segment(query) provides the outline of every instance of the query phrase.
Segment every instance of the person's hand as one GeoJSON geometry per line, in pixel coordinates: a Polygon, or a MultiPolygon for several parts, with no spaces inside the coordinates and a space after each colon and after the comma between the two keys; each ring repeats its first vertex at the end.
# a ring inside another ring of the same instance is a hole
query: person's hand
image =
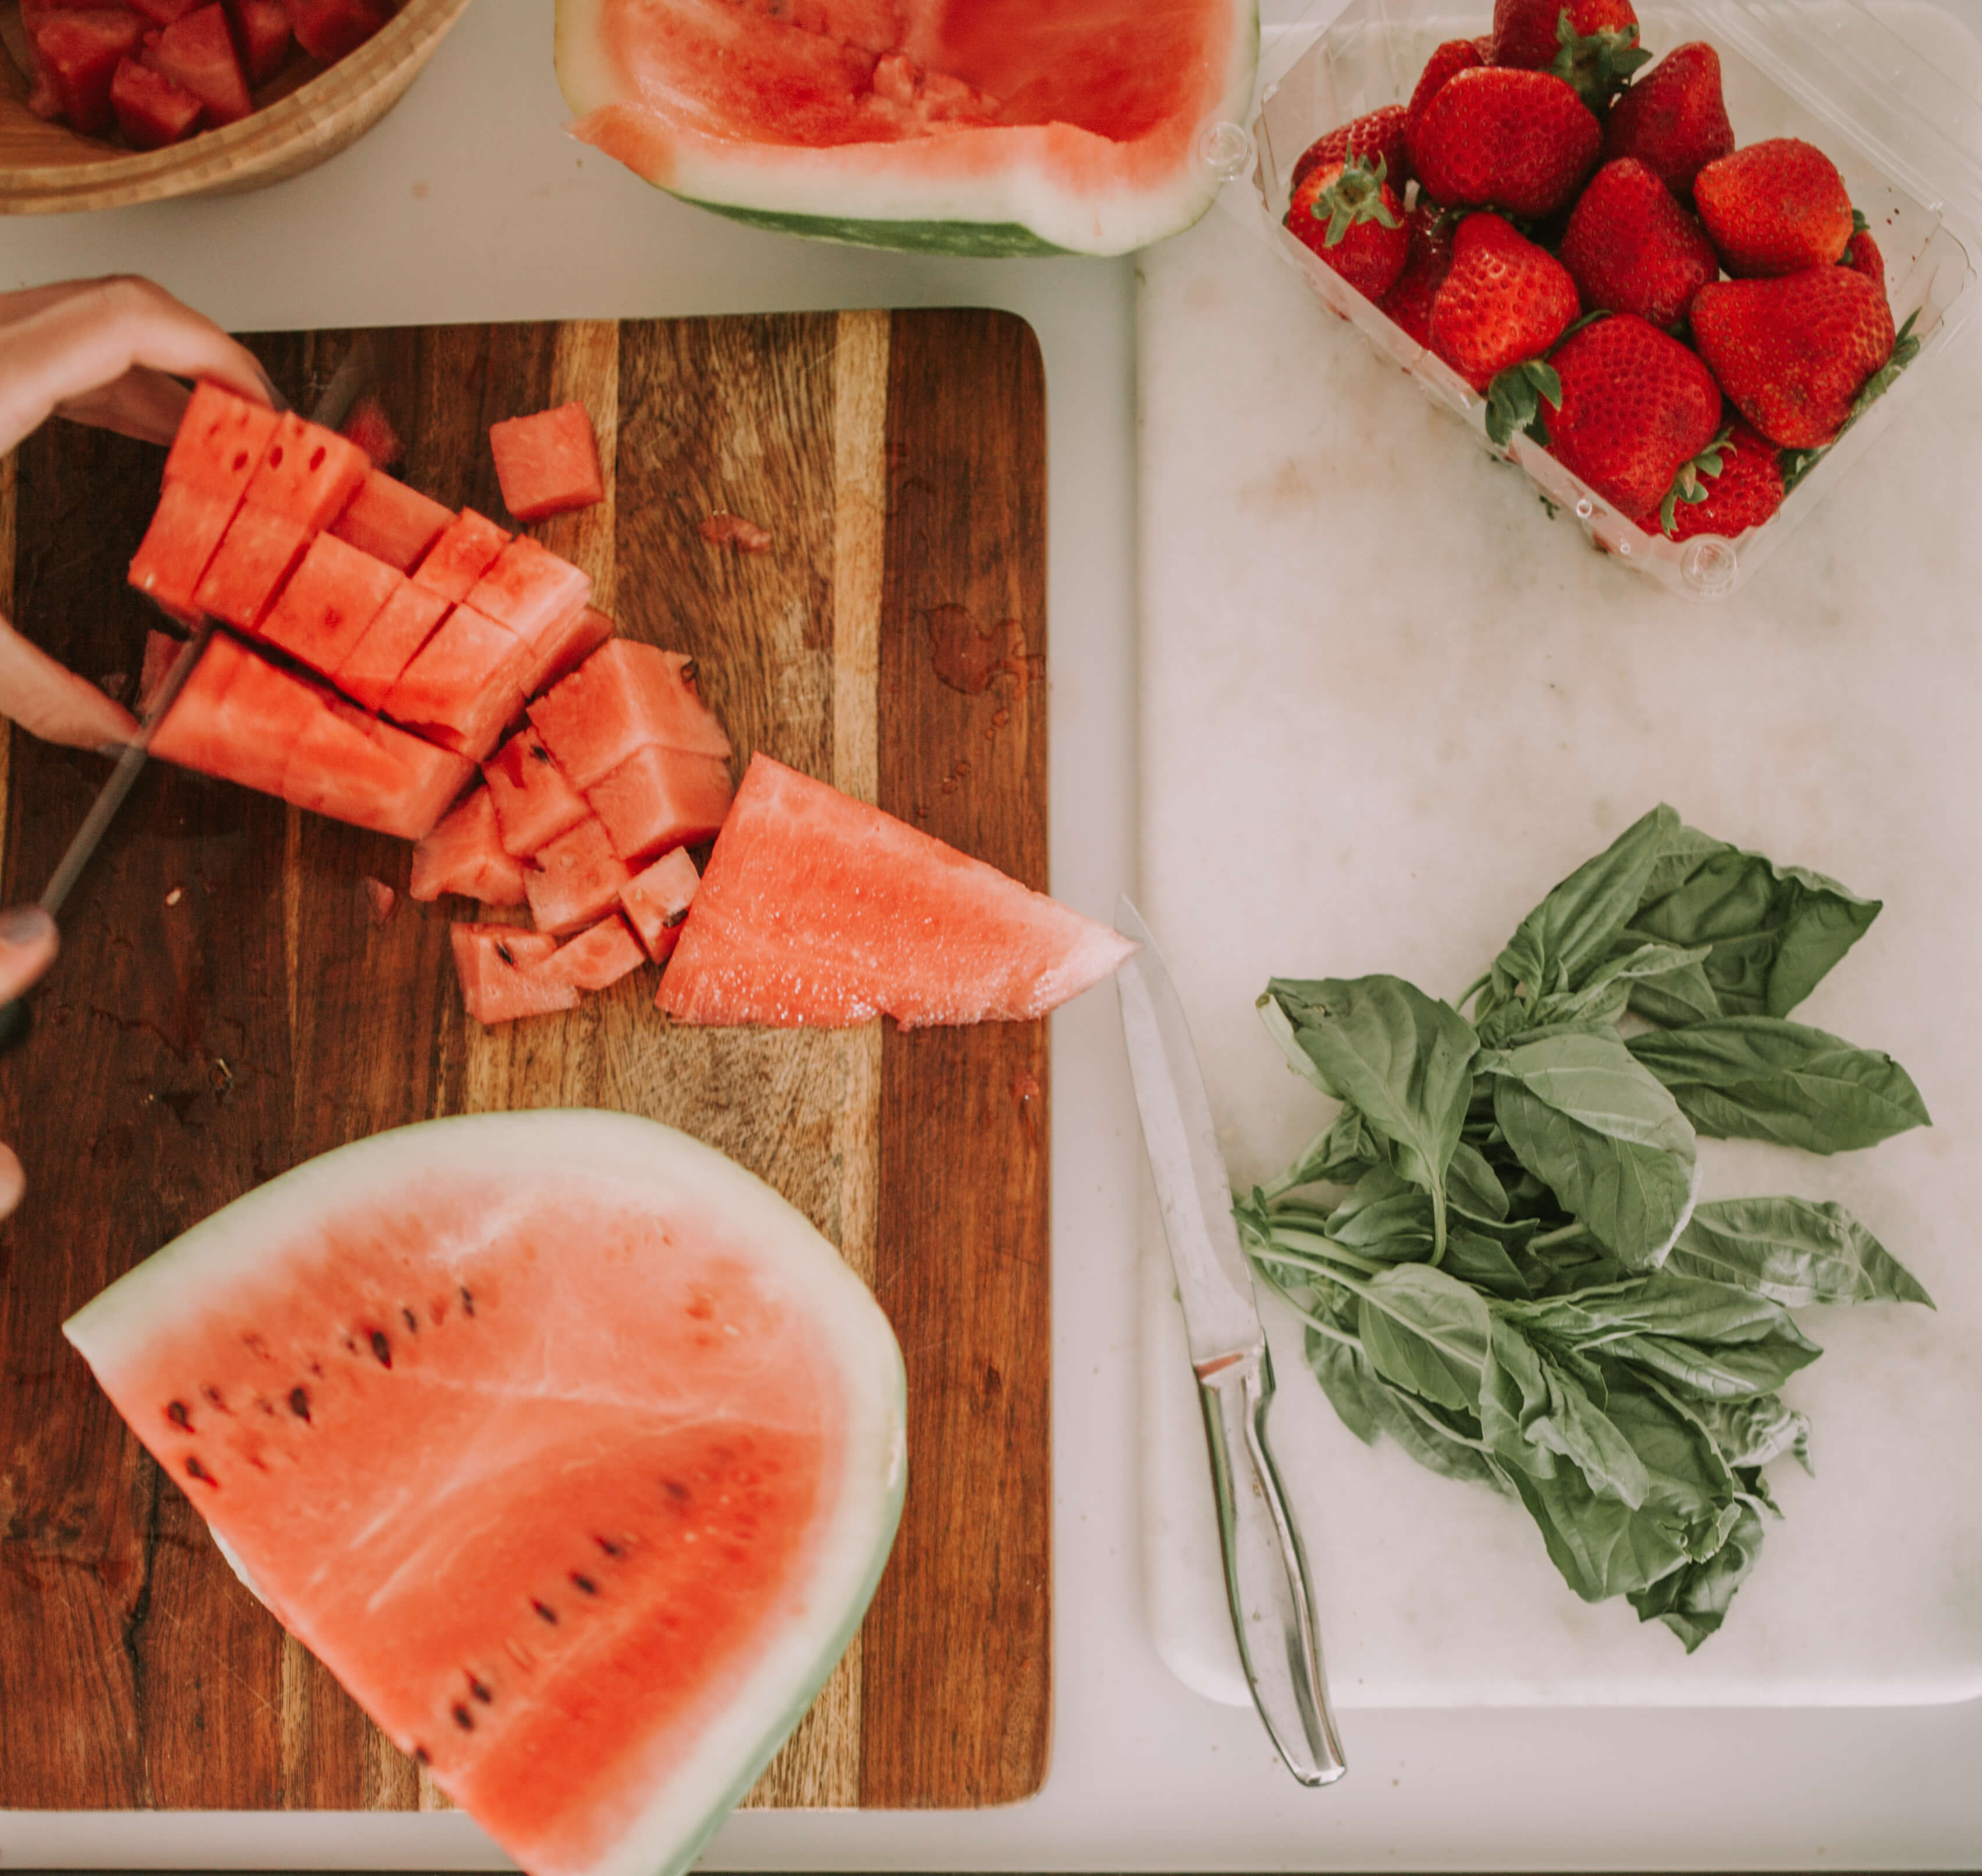
{"type": "MultiPolygon", "coordinates": [[[[45,972],[57,953],[58,940],[55,921],[38,907],[28,906],[0,913],[0,1004],[20,996],[45,972]]],[[[0,1144],[0,1218],[15,1210],[25,1192],[25,1176],[19,1160],[10,1148],[0,1144]]]]}
{"type": "MultiPolygon", "coordinates": [[[[178,379],[210,378],[259,404],[273,402],[272,389],[254,356],[212,323],[152,283],[132,276],[62,283],[0,295],[0,456],[11,450],[53,414],[150,442],[169,442],[190,393],[178,379]]],[[[0,616],[0,713],[44,739],[92,748],[125,740],[135,726],[129,713],[92,685],[38,650],[0,616]]]]}

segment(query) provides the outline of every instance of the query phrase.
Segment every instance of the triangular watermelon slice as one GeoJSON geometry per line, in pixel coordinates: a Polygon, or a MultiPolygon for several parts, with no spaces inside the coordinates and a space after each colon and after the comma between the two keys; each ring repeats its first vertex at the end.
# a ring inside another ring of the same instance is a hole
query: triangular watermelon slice
{"type": "Polygon", "coordinates": [[[846,1026],[888,1013],[904,1026],[1037,1018],[1108,975],[1136,949],[1131,941],[890,816],[760,754],[754,756],[715,846],[659,993],[659,1006],[680,1020],[707,1024],[846,1026]]]}

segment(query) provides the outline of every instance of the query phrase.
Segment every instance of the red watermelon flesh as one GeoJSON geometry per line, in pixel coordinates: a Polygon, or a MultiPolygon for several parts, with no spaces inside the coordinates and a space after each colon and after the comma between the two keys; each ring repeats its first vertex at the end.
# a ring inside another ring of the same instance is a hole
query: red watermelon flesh
{"type": "Polygon", "coordinates": [[[152,700],[175,663],[185,643],[161,631],[149,630],[146,635],[135,700],[131,708],[141,721],[150,713],[152,700]]]}
{"type": "Polygon", "coordinates": [[[474,772],[472,763],[355,709],[342,699],[328,694],[291,749],[285,764],[279,792],[295,805],[348,823],[415,842],[429,833],[474,772]]]}
{"type": "Polygon", "coordinates": [[[596,921],[619,905],[620,890],[629,880],[628,870],[613,851],[602,826],[596,818],[589,818],[542,848],[523,877],[534,924],[542,931],[566,935],[596,921]]]}
{"type": "Polygon", "coordinates": [[[587,817],[590,811],[584,798],[572,789],[535,732],[526,728],[510,738],[483,769],[505,850],[519,857],[528,857],[587,817]]]}
{"type": "Polygon", "coordinates": [[[207,0],[127,0],[129,6],[152,26],[162,28],[172,23],[205,3],[207,0]]]}
{"type": "Polygon", "coordinates": [[[196,386],[181,419],[163,472],[166,483],[181,482],[237,500],[244,495],[273,435],[277,420],[276,412],[203,380],[196,386]]]}
{"type": "Polygon", "coordinates": [[[457,605],[406,667],[388,696],[384,708],[392,718],[479,761],[485,758],[522,706],[518,676],[526,660],[525,647],[506,629],[464,605],[457,605]]]}
{"type": "Polygon", "coordinates": [[[886,813],[759,754],[753,758],[713,852],[658,1000],[671,1015],[695,1023],[846,1026],[886,1013],[905,1026],[1039,1017],[1109,974],[1135,950],[1129,940],[886,813]]]}
{"type": "Polygon", "coordinates": [[[269,664],[224,633],[216,633],[153,736],[150,753],[162,759],[279,796],[290,750],[323,710],[321,696],[310,686],[269,664]]]}
{"type": "Polygon", "coordinates": [[[493,562],[512,538],[505,529],[472,510],[463,509],[442,531],[412,576],[414,579],[455,602],[465,599],[475,583],[493,562]]]}
{"type": "Polygon", "coordinates": [[[542,635],[586,603],[592,587],[589,576],[527,537],[516,537],[509,542],[468,594],[466,603],[509,629],[526,643],[534,645],[542,635]]]}
{"type": "Polygon", "coordinates": [[[549,410],[498,422],[490,427],[489,439],[505,504],[519,521],[529,522],[596,504],[603,499],[605,492],[595,429],[588,410],[582,403],[570,402],[549,410]]]}
{"type": "Polygon", "coordinates": [[[449,602],[437,594],[406,580],[399,586],[332,676],[341,689],[368,709],[382,709],[395,682],[449,610],[449,602]]]}
{"type": "MultiPolygon", "coordinates": [[[[194,606],[199,583],[221,545],[239,506],[239,496],[217,494],[192,483],[167,479],[162,486],[160,501],[128,573],[128,583],[161,603],[183,608],[194,606]]],[[[155,84],[165,86],[168,82],[140,67],[133,67],[155,84]]]]}
{"type": "Polygon", "coordinates": [[[288,52],[292,35],[288,16],[279,0],[228,0],[228,10],[240,55],[251,85],[259,86],[276,75],[288,52]]]}
{"type": "MultiPolygon", "coordinates": [[[[219,126],[247,117],[252,108],[246,79],[236,54],[223,7],[215,0],[170,24],[147,44],[143,60],[155,70],[201,101],[209,124],[219,126]]],[[[256,483],[250,486],[255,498],[271,506],[281,507],[259,484],[259,472],[256,483]]],[[[305,522],[310,527],[322,525],[318,519],[305,522]]]]}
{"type": "Polygon", "coordinates": [[[340,428],[340,432],[363,449],[375,471],[388,468],[402,457],[405,448],[378,396],[369,392],[360,397],[340,428]]]}
{"type": "MultiPolygon", "coordinates": [[[[198,98],[128,56],[120,62],[112,78],[109,97],[122,132],[135,149],[147,150],[165,147],[192,133],[204,109],[198,98]]],[[[231,513],[232,502],[224,504],[231,513]]]]}
{"type": "Polygon", "coordinates": [[[709,840],[720,828],[734,796],[729,763],[723,759],[650,746],[639,751],[586,793],[586,799],[606,830],[615,850],[631,865],[636,865],[668,849],[709,840]]]}
{"type": "Polygon", "coordinates": [[[38,20],[32,32],[42,75],[52,88],[61,113],[74,129],[92,135],[105,129],[112,119],[111,87],[120,61],[138,50],[143,32],[143,22],[126,11],[92,8],[52,12],[38,20]]]}
{"type": "Polygon", "coordinates": [[[646,961],[646,954],[621,915],[615,912],[565,942],[550,958],[536,967],[538,976],[586,991],[597,992],[606,989],[646,961]]]}
{"type": "Polygon", "coordinates": [[[243,501],[195,592],[195,602],[200,609],[243,630],[255,630],[292,570],[301,560],[312,539],[312,532],[288,516],[243,501]]]}
{"type": "Polygon", "coordinates": [[[519,906],[526,901],[522,866],[502,850],[487,790],[479,788],[464,798],[414,847],[409,895],[415,900],[430,901],[451,892],[489,905],[519,906]]]}
{"type": "Polygon", "coordinates": [[[396,590],[407,582],[398,572],[332,534],[318,534],[262,624],[262,636],[305,663],[325,674],[334,673],[355,649],[361,638],[396,590]]]}
{"type": "Polygon", "coordinates": [[[298,42],[312,57],[325,64],[336,62],[374,35],[391,18],[390,8],[371,0],[282,0],[298,42]]]}
{"type": "Polygon", "coordinates": [[[533,665],[526,673],[522,686],[526,696],[532,697],[578,667],[616,631],[612,619],[590,606],[582,606],[540,636],[532,646],[533,665]]]}
{"type": "Polygon", "coordinates": [[[686,849],[676,848],[648,866],[621,889],[621,909],[634,927],[649,956],[658,962],[666,960],[677,946],[682,925],[699,886],[699,876],[686,849]]]}
{"type": "Polygon", "coordinates": [[[699,695],[694,660],[623,638],[613,638],[529,708],[531,719],[576,787],[586,791],[643,746],[655,745],[728,759],[732,752],[719,723],[699,695]]]}
{"type": "Polygon", "coordinates": [[[334,535],[403,572],[416,566],[452,519],[443,505],[414,490],[375,468],[330,529],[334,535]]]}
{"type": "MultiPolygon", "coordinates": [[[[283,515],[312,532],[329,526],[352,499],[371,472],[371,464],[362,449],[335,432],[290,412],[282,414],[246,492],[246,499],[283,515]]],[[[167,32],[184,32],[205,15],[194,15],[167,32]]],[[[209,10],[219,15],[218,5],[209,10]]]]}
{"type": "Polygon", "coordinates": [[[578,987],[567,979],[542,974],[558,946],[551,935],[512,926],[455,923],[451,936],[457,975],[469,1015],[488,1027],[527,1016],[556,1013],[576,1007],[579,1000],[578,987]]]}

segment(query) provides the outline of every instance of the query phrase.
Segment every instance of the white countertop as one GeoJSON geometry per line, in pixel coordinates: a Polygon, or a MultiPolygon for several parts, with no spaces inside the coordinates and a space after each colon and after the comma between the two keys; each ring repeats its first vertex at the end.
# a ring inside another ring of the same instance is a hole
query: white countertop
{"type": "MultiPolygon", "coordinates": [[[[707,1867],[732,1869],[1790,1869],[1963,1867],[1982,1860],[1982,1706],[1873,1711],[1356,1711],[1346,1715],[1350,1776],[1330,1792],[1300,1792],[1279,1768],[1251,1715],[1203,1701],[1170,1677],[1152,1647],[1140,1604],[1136,1511],[1136,1137],[1111,997],[1096,993],[1056,1019],[1055,1108],[1056,1745],[1042,1796],[1000,1811],[943,1814],[743,1814],[717,1838],[707,1867]]],[[[0,288],[108,270],[145,272],[235,328],[588,316],[656,316],[885,305],[981,304],[1011,309],[1033,322],[1046,359],[1049,427],[1054,890],[1096,914],[1134,880],[1133,278],[1131,262],[932,261],[800,243],[750,232],[677,205],[559,135],[548,0],[478,0],[403,104],[352,152],[305,176],[252,197],[0,225],[0,288]]],[[[503,1861],[461,1816],[0,1814],[0,1866],[498,1868],[503,1861]]],[[[1950,8],[1982,28],[1982,0],[1954,0],[1950,8]]]]}

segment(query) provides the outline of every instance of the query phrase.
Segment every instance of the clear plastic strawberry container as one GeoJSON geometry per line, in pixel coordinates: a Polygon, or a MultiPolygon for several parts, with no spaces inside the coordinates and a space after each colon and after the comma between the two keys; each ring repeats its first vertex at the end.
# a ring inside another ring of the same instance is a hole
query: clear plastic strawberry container
{"type": "MultiPolygon", "coordinates": [[[[1982,226],[1982,104],[1951,79],[1932,57],[1931,29],[1960,30],[1926,5],[1907,12],[1871,12],[1854,0],[1700,0],[1639,5],[1643,44],[1657,56],[1685,42],[1706,40],[1719,52],[1729,113],[1740,145],[1791,135],[1817,145],[1837,164],[1884,255],[1888,294],[1897,325],[1911,319],[1920,352],[1887,392],[1870,404],[1800,478],[1773,519],[1730,540],[1703,535],[1680,543],[1645,532],[1523,435],[1503,452],[1486,436],[1484,399],[1435,355],[1422,348],[1283,228],[1293,163],[1316,136],[1381,105],[1406,102],[1428,55],[1440,42],[1485,32],[1489,12],[1456,12],[1433,0],[1355,0],[1329,18],[1326,8],[1276,35],[1262,63],[1261,103],[1250,128],[1255,186],[1276,249],[1321,299],[1460,421],[1490,454],[1510,457],[1527,472],[1559,519],[1574,520],[1593,540],[1675,593],[1701,600],[1734,593],[1834,491],[1854,462],[1940,373],[1940,359],[1975,307],[1982,226]]],[[[1245,144],[1228,125],[1226,160],[1245,144]]]]}

